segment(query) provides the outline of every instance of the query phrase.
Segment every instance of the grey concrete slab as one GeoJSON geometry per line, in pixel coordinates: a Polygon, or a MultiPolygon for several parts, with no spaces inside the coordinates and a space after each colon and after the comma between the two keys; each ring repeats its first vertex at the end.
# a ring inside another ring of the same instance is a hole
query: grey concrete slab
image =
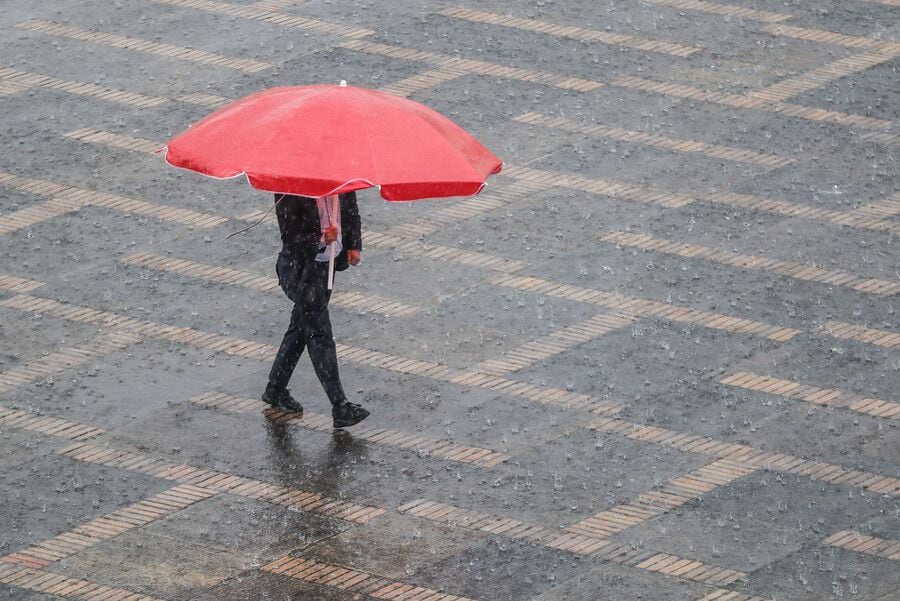
{"type": "MultiPolygon", "coordinates": [[[[517,378],[534,383],[555,382],[598,397],[628,403],[623,415],[657,417],[664,421],[670,418],[672,427],[684,425],[675,415],[688,408],[720,403],[706,395],[698,395],[696,389],[711,378],[723,373],[735,357],[750,357],[759,349],[770,349],[771,343],[755,338],[679,323],[643,319],[629,326],[608,332],[516,374],[517,378]]],[[[695,427],[703,426],[692,421],[695,427]]]]}
{"type": "MultiPolygon", "coordinates": [[[[513,453],[533,448],[535,441],[557,436],[557,430],[564,430],[572,424],[590,421],[592,415],[582,410],[569,410],[487,390],[462,386],[412,375],[387,373],[380,370],[351,364],[341,367],[341,375],[348,398],[378,412],[390,428],[436,439],[441,439],[513,453]]],[[[292,394],[308,411],[326,414],[330,406],[305,357],[302,357],[290,385],[292,394]]],[[[249,375],[228,379],[218,388],[242,398],[257,399],[264,387],[270,365],[259,363],[260,367],[249,375]]],[[[252,419],[261,424],[265,423],[262,416],[240,414],[234,420],[252,419]]]]}
{"type": "Polygon", "coordinates": [[[444,589],[450,593],[467,597],[484,596],[494,599],[510,600],[536,596],[551,586],[554,582],[567,580],[590,564],[590,560],[548,548],[515,541],[487,540],[481,544],[464,550],[431,565],[420,574],[417,580],[432,588],[444,589]]]}
{"type": "MultiPolygon", "coordinates": [[[[386,423],[398,430],[438,439],[446,439],[466,446],[471,445],[509,453],[523,452],[533,447],[536,440],[552,437],[558,428],[575,421],[585,421],[590,419],[588,412],[563,409],[485,390],[441,383],[419,377],[403,375],[386,375],[375,370],[348,366],[341,371],[349,397],[382,415],[386,423]]],[[[308,400],[309,410],[326,413],[329,407],[318,383],[306,368],[302,367],[305,376],[303,390],[311,389],[307,396],[296,396],[308,400]]]]}
{"type": "Polygon", "coordinates": [[[758,570],[747,578],[748,587],[758,594],[773,596],[790,594],[792,599],[811,601],[825,596],[858,595],[862,598],[890,599],[897,587],[897,574],[890,561],[837,548],[821,546],[809,546],[779,561],[758,570]]]}
{"type": "MultiPolygon", "coordinates": [[[[375,346],[388,349],[394,354],[424,361],[446,364],[459,369],[463,369],[512,349],[589,318],[597,313],[596,308],[562,299],[549,298],[499,287],[484,281],[492,276],[475,274],[470,282],[462,281],[467,277],[464,273],[457,285],[465,289],[434,302],[424,304],[420,315],[404,319],[405,326],[403,336],[398,336],[390,320],[374,328],[355,332],[347,327],[349,336],[341,339],[347,344],[368,348],[375,346]],[[530,318],[527,326],[521,320],[526,315],[530,318]]],[[[446,270],[441,266],[441,273],[456,271],[446,270]]]]}
{"type": "MultiPolygon", "coordinates": [[[[728,366],[729,373],[743,371],[804,383],[814,382],[821,388],[830,388],[871,398],[890,399],[897,386],[897,375],[891,372],[863,373],[857,367],[875,361],[877,351],[857,345],[848,345],[846,341],[834,339],[827,352],[812,344],[783,346],[748,357],[740,362],[736,360],[728,366]]],[[[760,400],[788,402],[782,396],[722,385],[722,390],[747,395],[753,394],[760,400]]],[[[861,418],[871,418],[868,414],[854,413],[861,418]]],[[[793,400],[800,403],[805,401],[793,400]]]]}
{"type": "Polygon", "coordinates": [[[52,595],[40,593],[17,587],[3,584],[0,584],[0,594],[2,594],[4,599],[20,601],[52,601],[58,598],[52,595]]]}
{"type": "Polygon", "coordinates": [[[468,533],[403,515],[386,515],[371,524],[350,528],[325,541],[318,542],[304,548],[297,548],[291,555],[321,562],[345,566],[378,575],[389,579],[421,581],[423,572],[431,565],[481,544],[481,539],[468,533]]]}
{"type": "MultiPolygon", "coordinates": [[[[766,404],[759,403],[760,410],[751,409],[752,414],[745,417],[744,426],[734,434],[722,433],[724,439],[767,449],[793,450],[796,455],[805,458],[831,458],[834,463],[848,467],[859,467],[894,477],[898,474],[895,461],[897,457],[895,446],[878,440],[885,426],[880,421],[863,419],[847,412],[824,410],[813,410],[793,404],[786,404],[772,412],[766,404]],[[810,438],[797,443],[796,439],[799,432],[809,433],[810,438]]],[[[894,428],[887,426],[893,434],[894,428]]]]}
{"type": "Polygon", "coordinates": [[[693,601],[702,597],[706,592],[701,585],[687,581],[644,572],[636,569],[614,564],[600,564],[578,574],[569,580],[557,581],[555,585],[533,599],[540,601],[561,601],[574,598],[588,598],[600,601],[643,601],[649,598],[663,598],[675,601],[693,601]]]}
{"type": "MultiPolygon", "coordinates": [[[[361,53],[338,47],[327,47],[307,55],[296,56],[289,53],[283,58],[276,71],[263,80],[267,87],[275,85],[304,85],[316,83],[338,83],[343,79],[350,85],[373,88],[378,88],[389,85],[420,72],[422,66],[414,62],[406,61],[387,60],[380,56],[361,53]]],[[[295,34],[285,32],[277,36],[275,45],[292,45],[295,34]]],[[[243,90],[236,90],[227,95],[231,96],[243,90]]],[[[340,40],[331,40],[332,44],[340,40]]]]}
{"type": "Polygon", "coordinates": [[[875,3],[860,5],[849,5],[819,0],[797,4],[786,5],[775,0],[762,0],[757,4],[758,8],[778,12],[788,12],[804,27],[824,29],[833,28],[835,23],[841,23],[840,30],[850,35],[866,36],[883,39],[895,39],[896,25],[895,14],[887,4],[875,3]]]}
{"type": "MultiPolygon", "coordinates": [[[[768,271],[738,268],[712,261],[692,260],[663,253],[648,253],[638,250],[636,255],[627,249],[610,258],[621,259],[624,265],[618,265],[620,271],[630,274],[627,284],[618,288],[622,294],[655,300],[764,322],[782,327],[791,327],[812,332],[830,320],[870,324],[879,328],[879,320],[888,317],[880,297],[841,286],[831,286],[818,282],[800,279],[768,271]],[[673,289],[689,289],[687,294],[673,294],[673,289]]],[[[791,260],[811,266],[819,262],[791,260]]],[[[884,274],[886,281],[892,281],[892,275],[884,274]]]]}
{"type": "MultiPolygon", "coordinates": [[[[636,476],[625,469],[625,454],[610,460],[577,459],[593,472],[569,474],[572,444],[565,446],[567,453],[555,453],[544,461],[533,460],[542,452],[525,448],[532,435],[524,422],[502,428],[505,432],[494,434],[508,439],[488,448],[520,453],[507,465],[490,469],[433,458],[418,457],[415,451],[366,442],[349,434],[316,432],[297,427],[272,425],[263,416],[251,413],[235,415],[181,405],[174,411],[160,409],[117,430],[117,443],[136,447],[169,461],[260,479],[265,482],[392,509],[424,494],[433,499],[538,523],[552,518],[559,507],[583,509],[602,495],[612,496],[615,488],[636,492],[646,487],[643,482],[657,482],[657,474],[643,475],[635,485],[636,476]],[[232,432],[241,431],[241,445],[235,445],[232,432]],[[543,498],[553,494],[552,505],[543,498]]],[[[638,449],[636,444],[627,442],[602,444],[597,450],[598,458],[614,453],[613,449],[638,449]]],[[[433,437],[461,441],[461,435],[442,436],[436,432],[433,437]]],[[[590,433],[575,430],[576,439],[592,438],[590,433]]],[[[688,471],[702,462],[688,458],[688,471]]],[[[363,401],[369,409],[378,412],[378,404],[363,401]]],[[[549,438],[553,432],[536,432],[538,437],[549,438]]],[[[310,411],[325,412],[310,403],[310,411]]],[[[660,456],[669,456],[676,452],[663,450],[660,456]]],[[[577,513],[562,521],[576,521],[577,513]]],[[[464,444],[478,443],[466,439],[464,444]]]]}
{"type": "MultiPolygon", "coordinates": [[[[0,337],[9,342],[0,353],[0,371],[6,371],[39,360],[47,353],[54,352],[66,347],[78,347],[90,342],[98,333],[95,327],[85,324],[79,324],[49,316],[26,314],[18,310],[2,307],[0,311],[0,337]]],[[[33,275],[24,270],[24,276],[33,275]]],[[[13,295],[8,293],[7,298],[13,295]]]]}
{"type": "Polygon", "coordinates": [[[60,448],[60,440],[32,432],[18,430],[2,430],[0,434],[0,465],[6,471],[25,463],[38,459],[46,461],[54,455],[56,449],[60,448]]]}
{"type": "Polygon", "coordinates": [[[209,588],[237,575],[250,567],[250,562],[235,553],[210,550],[202,546],[146,532],[130,531],[110,540],[94,546],[57,564],[55,571],[76,578],[83,578],[89,574],[94,582],[133,591],[140,591],[145,595],[176,598],[198,588],[209,588]]]}
{"type": "Polygon", "coordinates": [[[397,251],[376,249],[368,250],[364,248],[362,252],[365,265],[361,263],[357,271],[346,276],[338,275],[336,281],[346,277],[348,282],[348,288],[391,298],[405,298],[407,303],[422,306],[426,306],[440,300],[446,295],[456,294],[482,282],[495,273],[487,270],[476,270],[457,264],[416,255],[411,256],[397,251]],[[405,275],[415,274],[417,285],[405,283],[405,275]]]}
{"type": "Polygon", "coordinates": [[[641,493],[658,486],[670,479],[694,470],[708,462],[705,458],[668,448],[647,448],[637,441],[601,437],[584,430],[551,441],[529,453],[517,456],[509,464],[520,469],[494,482],[494,486],[501,490],[510,488],[525,491],[526,505],[517,504],[515,508],[521,511],[527,508],[530,519],[545,526],[563,528],[614,506],[634,499],[641,493]],[[553,517],[548,514],[552,507],[553,517]]]}
{"type": "Polygon", "coordinates": [[[10,212],[22,209],[31,205],[36,200],[37,196],[24,191],[20,191],[12,189],[4,189],[1,205],[4,215],[9,211],[10,212]]]}
{"type": "Polygon", "coordinates": [[[4,516],[1,551],[5,554],[19,551],[43,540],[68,531],[86,522],[169,488],[166,484],[146,476],[122,478],[122,471],[100,466],[82,463],[54,455],[36,458],[16,465],[5,465],[0,484],[4,516]]]}
{"type": "Polygon", "coordinates": [[[208,391],[221,381],[223,370],[232,377],[256,368],[258,362],[221,355],[212,356],[207,352],[171,343],[147,341],[111,356],[98,358],[56,377],[52,384],[41,382],[17,388],[7,393],[12,402],[31,407],[50,415],[110,429],[132,427],[162,409],[167,409],[170,403],[208,391]],[[154,373],[139,390],[135,390],[133,379],[123,377],[123,369],[154,373]]]}
{"type": "MultiPolygon", "coordinates": [[[[714,520],[729,520],[739,526],[741,520],[753,522],[756,529],[762,529],[766,524],[773,532],[761,535],[763,540],[781,540],[786,533],[793,532],[792,541],[802,544],[821,541],[840,529],[854,529],[856,524],[884,521],[878,518],[896,511],[896,500],[868,492],[842,487],[839,495],[830,494],[828,486],[805,477],[773,472],[759,471],[719,488],[684,506],[684,514],[693,514],[692,520],[708,524],[701,530],[712,536],[728,537],[730,529],[736,537],[743,534],[723,521],[722,527],[713,526],[714,520]]],[[[656,531],[653,524],[676,526],[676,520],[664,516],[650,521],[627,532],[652,534],[656,531]]],[[[705,544],[699,534],[685,535],[688,540],[695,539],[698,545],[705,544]]],[[[722,542],[719,548],[723,552],[728,548],[733,553],[734,544],[722,542]]]]}
{"type": "Polygon", "coordinates": [[[697,514],[691,511],[691,507],[684,507],[616,535],[616,539],[627,543],[644,545],[650,548],[715,565],[723,566],[748,573],[760,568],[763,563],[778,561],[801,548],[803,539],[797,529],[776,527],[769,523],[754,521],[727,514],[697,514]]]}
{"type": "MultiPolygon", "coordinates": [[[[633,220],[616,224],[616,230],[648,234],[660,239],[780,260],[808,263],[828,269],[839,270],[889,280],[894,277],[891,240],[874,231],[857,228],[849,228],[821,221],[815,222],[787,218],[774,214],[713,205],[701,202],[673,211],[663,213],[655,220],[633,220]],[[794,241],[802,242],[795,247],[794,241]]],[[[828,194],[842,198],[840,205],[833,205],[836,210],[851,210],[857,206],[885,199],[879,192],[864,192],[861,188],[854,191],[820,190],[812,193],[806,204],[814,205],[820,196],[828,194]]],[[[655,258],[659,253],[643,252],[623,245],[624,253],[655,258]]],[[[690,268],[702,260],[684,258],[682,264],[690,268]]],[[[822,294],[833,287],[820,284],[822,294]]]]}
{"type": "Polygon", "coordinates": [[[206,589],[198,588],[188,590],[180,598],[207,601],[226,599],[237,601],[253,601],[259,599],[275,601],[292,601],[298,599],[320,599],[324,601],[341,601],[347,598],[347,593],[339,589],[323,586],[263,572],[247,571],[224,581],[220,584],[206,589]]]}
{"type": "Polygon", "coordinates": [[[894,74],[900,61],[895,59],[886,61],[867,70],[836,81],[820,89],[809,92],[798,97],[797,102],[807,104],[816,103],[833,110],[863,114],[882,119],[893,120],[897,119],[897,110],[896,93],[881,87],[881,83],[894,74]]]}
{"type": "Polygon", "coordinates": [[[259,501],[223,494],[149,524],[145,529],[146,532],[197,545],[206,548],[239,555],[255,566],[263,565],[284,555],[290,551],[331,539],[349,528],[348,524],[309,513],[291,510],[259,501]]]}

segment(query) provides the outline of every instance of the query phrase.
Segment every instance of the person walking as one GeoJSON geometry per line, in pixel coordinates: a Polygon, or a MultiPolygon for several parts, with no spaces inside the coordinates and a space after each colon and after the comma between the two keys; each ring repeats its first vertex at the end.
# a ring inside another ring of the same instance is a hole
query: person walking
{"type": "Polygon", "coordinates": [[[275,194],[276,211],[282,242],[282,249],[277,258],[276,269],[280,286],[286,295],[294,304],[289,323],[270,371],[266,388],[262,396],[263,401],[283,411],[302,413],[303,407],[291,395],[287,386],[303,350],[307,349],[315,372],[331,403],[334,428],[351,427],[369,416],[369,411],[357,404],[347,401],[340,379],[336,351],[328,309],[331,291],[327,289],[329,252],[328,244],[335,244],[335,270],[342,271],[359,263],[361,258],[361,223],[355,192],[339,194],[339,211],[333,212],[331,198],[314,198],[283,194],[275,194]]]}

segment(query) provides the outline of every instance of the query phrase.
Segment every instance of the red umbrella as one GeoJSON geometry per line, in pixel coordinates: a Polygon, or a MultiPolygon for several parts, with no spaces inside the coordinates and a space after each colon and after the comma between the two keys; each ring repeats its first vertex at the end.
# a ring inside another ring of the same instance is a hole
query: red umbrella
{"type": "MultiPolygon", "coordinates": [[[[337,214],[337,195],[378,185],[382,198],[393,201],[478,194],[488,176],[501,172],[502,162],[462,128],[435,111],[408,99],[364,88],[341,85],[319,85],[271,88],[234,102],[214,112],[169,142],[164,153],[169,164],[218,178],[245,176],[252,187],[270,192],[315,197],[332,196],[332,214],[337,214]]],[[[334,248],[332,244],[328,288],[332,287],[334,248]]]]}
{"type": "Polygon", "coordinates": [[[487,177],[500,171],[503,163],[463,129],[437,112],[411,100],[368,89],[339,85],[320,85],[271,88],[222,107],[170,141],[165,156],[170,164],[222,179],[245,175],[252,187],[270,192],[319,197],[379,186],[382,198],[391,201],[471,195],[481,191],[487,177]]]}

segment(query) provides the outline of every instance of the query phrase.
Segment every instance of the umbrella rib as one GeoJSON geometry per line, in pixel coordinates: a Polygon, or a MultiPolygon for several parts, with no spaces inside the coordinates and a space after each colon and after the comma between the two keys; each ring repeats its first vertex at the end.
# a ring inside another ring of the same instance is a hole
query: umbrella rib
{"type": "Polygon", "coordinates": [[[365,114],[360,110],[358,99],[351,95],[351,100],[356,107],[358,112],[364,117],[361,121],[366,131],[365,139],[372,167],[375,174],[375,183],[380,189],[382,181],[381,173],[379,171],[374,151],[372,147],[368,122],[365,114]]]}
{"type": "MultiPolygon", "coordinates": [[[[431,120],[426,117],[417,106],[413,113],[420,122],[438,134],[438,138],[453,150],[459,150],[455,145],[449,142],[442,131],[431,120]]],[[[409,100],[405,98],[384,94],[393,103],[405,110],[408,110],[408,106],[409,100]]],[[[478,171],[470,164],[465,165],[470,171],[475,179],[484,180],[478,171]]],[[[486,182],[482,181],[479,189],[476,195],[485,187],[486,182]]],[[[442,115],[439,116],[446,118],[442,115]]],[[[451,122],[454,125],[459,126],[451,122]]]]}
{"type": "MultiPolygon", "coordinates": [[[[266,145],[262,147],[267,151],[275,145],[271,142],[282,133],[279,129],[275,129],[271,132],[266,145]]],[[[324,88],[320,90],[315,90],[307,96],[302,99],[302,103],[308,103],[310,99],[320,96],[331,90],[324,88]]],[[[249,181],[250,174],[245,171],[249,181]]]]}

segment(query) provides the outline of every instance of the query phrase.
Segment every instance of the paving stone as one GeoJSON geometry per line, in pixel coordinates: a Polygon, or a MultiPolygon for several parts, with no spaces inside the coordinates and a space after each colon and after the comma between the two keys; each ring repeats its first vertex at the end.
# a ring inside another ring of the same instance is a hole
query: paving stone
{"type": "Polygon", "coordinates": [[[423,571],[416,581],[432,588],[446,587],[449,593],[471,597],[487,597],[500,600],[511,600],[538,595],[556,582],[565,581],[583,569],[588,561],[562,552],[526,543],[502,541],[489,541],[462,551],[430,566],[423,571]]]}
{"type": "Polygon", "coordinates": [[[5,474],[14,467],[38,459],[46,459],[54,454],[55,449],[59,447],[61,441],[48,437],[40,436],[32,432],[17,430],[5,430],[0,433],[0,462],[5,474]]]}
{"type": "Polygon", "coordinates": [[[719,516],[731,516],[735,519],[748,519],[772,525],[773,531],[798,530],[797,537],[799,542],[826,538],[830,533],[849,528],[849,523],[882,522],[878,517],[895,510],[896,500],[872,493],[842,487],[837,489],[840,494],[828,494],[829,490],[822,484],[801,476],[760,471],[705,495],[695,506],[702,509],[703,515],[712,518],[719,516]]]}
{"type": "Polygon", "coordinates": [[[898,576],[891,561],[835,548],[816,545],[802,549],[780,561],[756,571],[747,578],[748,587],[761,595],[778,596],[790,591],[791,596],[805,601],[820,598],[824,595],[860,595],[860,598],[889,599],[892,591],[896,590],[898,576]]]}
{"type": "Polygon", "coordinates": [[[616,539],[626,542],[638,542],[650,548],[716,565],[726,565],[733,569],[748,573],[779,560],[800,549],[803,540],[813,540],[814,534],[761,521],[719,512],[699,511],[690,505],[630,528],[618,535],[616,539]]]}
{"type": "Polygon", "coordinates": [[[347,524],[305,512],[294,511],[267,503],[225,494],[195,505],[148,525],[145,529],[147,533],[163,536],[209,549],[238,555],[257,565],[268,563],[294,549],[298,549],[331,539],[348,528],[347,524]]]}
{"type": "Polygon", "coordinates": [[[4,554],[18,551],[43,540],[70,530],[88,521],[168,488],[165,484],[148,477],[131,474],[127,476],[119,470],[77,462],[54,455],[49,457],[40,456],[21,464],[5,466],[0,483],[3,514],[8,517],[2,523],[4,545],[0,549],[4,554]]]}
{"type": "Polygon", "coordinates": [[[52,385],[42,382],[16,388],[9,392],[10,402],[31,406],[46,412],[56,408],[55,416],[110,429],[121,427],[127,431],[156,411],[168,407],[169,402],[194,395],[206,390],[212,378],[220,378],[224,372],[232,377],[258,367],[256,363],[242,358],[223,355],[210,356],[206,351],[164,342],[146,341],[107,357],[99,357],[56,376],[52,385]],[[147,381],[139,390],[135,390],[132,379],[122,375],[131,370],[148,374],[147,381]]]}
{"type": "MultiPolygon", "coordinates": [[[[729,362],[722,357],[721,349],[724,344],[737,356],[753,353],[757,347],[769,347],[770,342],[685,324],[646,319],[626,327],[612,331],[540,363],[521,375],[524,380],[536,383],[549,382],[551,377],[565,366],[577,366],[578,369],[567,369],[563,385],[601,397],[622,402],[626,405],[625,416],[650,414],[669,421],[673,426],[687,420],[693,407],[721,403],[698,390],[708,378],[719,373],[729,362]],[[670,367],[676,369],[674,377],[667,375],[670,367]]],[[[705,426],[693,420],[691,426],[702,430],[705,426]]]]}
{"type": "Polygon", "coordinates": [[[0,594],[5,599],[20,601],[51,601],[59,598],[52,595],[40,593],[17,587],[0,584],[0,594]]]}
{"type": "Polygon", "coordinates": [[[251,573],[242,574],[213,587],[205,589],[196,589],[181,598],[188,599],[195,599],[199,601],[214,601],[220,599],[228,599],[232,601],[253,601],[259,599],[274,601],[292,601],[296,599],[320,599],[324,601],[336,601],[364,599],[363,596],[338,589],[323,586],[265,573],[251,573]]]}
{"type": "Polygon", "coordinates": [[[507,487],[520,488],[528,492],[533,499],[511,505],[517,509],[516,517],[550,526],[571,524],[614,505],[627,501],[677,475],[689,472],[707,463],[707,459],[663,447],[645,448],[642,443],[621,438],[600,437],[583,429],[565,437],[558,438],[512,460],[511,464],[522,468],[495,483],[500,490],[507,487]]]}
{"type": "Polygon", "coordinates": [[[403,515],[386,515],[371,524],[352,528],[338,534],[333,537],[293,551],[291,555],[321,562],[345,566],[379,575],[389,579],[421,581],[423,573],[428,573],[432,565],[480,543],[468,533],[403,515]]]}
{"type": "Polygon", "coordinates": [[[674,601],[692,601],[700,598],[705,594],[701,585],[681,580],[667,579],[658,575],[644,573],[629,567],[612,564],[602,564],[585,570],[566,581],[557,581],[555,585],[534,598],[537,601],[559,601],[575,598],[594,598],[602,600],[642,601],[648,598],[663,596],[674,601]]]}
{"type": "Polygon", "coordinates": [[[112,540],[102,543],[61,562],[56,571],[75,577],[82,578],[89,575],[94,582],[130,590],[139,590],[151,596],[176,597],[198,588],[209,588],[250,568],[252,564],[246,559],[233,553],[209,550],[201,546],[138,530],[126,533],[112,540]]]}
{"type": "Polygon", "coordinates": [[[0,366],[0,373],[25,365],[39,358],[45,353],[57,351],[61,347],[77,346],[94,334],[93,328],[86,326],[81,327],[77,326],[70,327],[65,320],[42,316],[36,316],[23,319],[20,312],[0,307],[0,315],[3,321],[3,335],[6,339],[21,341],[13,348],[7,347],[0,358],[3,362],[0,366]]]}

